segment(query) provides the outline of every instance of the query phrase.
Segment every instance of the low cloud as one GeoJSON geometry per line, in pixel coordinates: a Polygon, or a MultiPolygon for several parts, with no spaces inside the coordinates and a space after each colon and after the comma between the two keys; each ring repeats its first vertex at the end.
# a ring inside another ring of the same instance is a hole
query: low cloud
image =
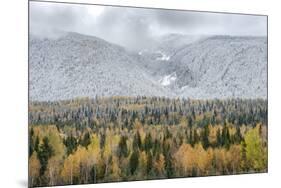
{"type": "Polygon", "coordinates": [[[170,33],[177,33],[195,35],[230,35],[265,36],[267,33],[267,18],[262,16],[231,14],[214,13],[187,11],[181,11],[157,9],[147,9],[133,8],[87,5],[38,2],[30,2],[30,30],[31,34],[43,37],[57,37],[63,32],[78,32],[84,34],[97,36],[114,43],[136,50],[146,48],[155,37],[170,33]]]}

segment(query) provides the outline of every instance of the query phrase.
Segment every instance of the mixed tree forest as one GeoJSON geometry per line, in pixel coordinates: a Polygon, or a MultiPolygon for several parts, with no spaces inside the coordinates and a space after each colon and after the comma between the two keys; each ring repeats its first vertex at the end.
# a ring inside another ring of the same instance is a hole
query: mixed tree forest
{"type": "Polygon", "coordinates": [[[141,96],[137,97],[105,97],[85,98],[52,102],[29,102],[29,187],[74,184],[80,184],[119,181],[143,180],[167,178],[238,174],[242,173],[267,172],[267,100],[261,99],[241,99],[209,100],[173,99],[162,97],[150,97],[141,96]]]}

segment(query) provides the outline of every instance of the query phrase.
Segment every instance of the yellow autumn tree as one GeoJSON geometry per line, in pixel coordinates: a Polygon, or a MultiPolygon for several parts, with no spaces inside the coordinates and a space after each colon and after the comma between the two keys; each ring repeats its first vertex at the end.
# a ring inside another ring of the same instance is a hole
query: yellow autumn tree
{"type": "Polygon", "coordinates": [[[40,167],[40,161],[38,160],[36,151],[35,150],[29,159],[29,180],[30,186],[32,186],[36,185],[36,179],[39,177],[41,165],[40,167]]]}
{"type": "Polygon", "coordinates": [[[225,148],[221,148],[217,149],[214,149],[213,153],[214,167],[214,171],[215,175],[228,174],[227,169],[227,152],[225,148]]]}
{"type": "Polygon", "coordinates": [[[59,180],[60,171],[62,167],[62,161],[59,157],[55,156],[53,157],[51,157],[48,161],[47,169],[46,170],[45,175],[48,179],[48,184],[49,186],[53,186],[58,184],[59,180]]]}
{"type": "Polygon", "coordinates": [[[154,164],[154,169],[155,167],[156,172],[158,175],[158,177],[160,177],[164,176],[165,170],[164,172],[165,168],[165,159],[163,154],[162,153],[157,156],[154,164]]]}
{"type": "Polygon", "coordinates": [[[54,155],[59,158],[63,158],[64,154],[65,156],[66,150],[65,145],[63,143],[62,137],[61,137],[59,132],[57,128],[58,127],[53,126],[52,125],[50,129],[49,129],[47,137],[49,138],[50,144],[52,147],[54,151],[54,155]]]}
{"type": "Polygon", "coordinates": [[[208,175],[212,161],[212,153],[210,149],[209,152],[205,151],[201,143],[198,144],[196,144],[194,150],[195,150],[194,153],[196,153],[197,156],[195,162],[196,160],[196,165],[197,175],[208,175]]]}
{"type": "Polygon", "coordinates": [[[93,180],[94,184],[97,180],[96,173],[97,175],[97,168],[98,162],[99,162],[101,157],[100,144],[98,136],[95,134],[94,133],[91,137],[91,142],[89,146],[88,147],[87,152],[86,156],[87,155],[86,159],[87,161],[85,165],[86,165],[87,173],[85,174],[89,179],[90,172],[93,168],[94,172],[94,175],[93,180]]]}
{"type": "Polygon", "coordinates": [[[109,175],[108,174],[110,162],[110,158],[112,154],[111,146],[110,141],[111,143],[111,135],[107,135],[105,141],[105,143],[103,151],[103,160],[105,164],[105,176],[109,175]]]}
{"type": "MultiPolygon", "coordinates": [[[[80,170],[80,161],[77,155],[71,154],[65,159],[64,163],[63,168],[61,172],[61,176],[63,180],[66,184],[73,184],[74,180],[74,178],[79,176],[80,170]]],[[[79,151],[79,147],[76,152],[79,151]]]]}
{"type": "Polygon", "coordinates": [[[138,169],[139,173],[139,176],[143,178],[145,178],[146,174],[147,164],[147,155],[145,151],[141,151],[143,152],[140,152],[139,159],[140,157],[139,162],[139,171],[138,169]]]}
{"type": "Polygon", "coordinates": [[[241,157],[240,152],[241,154],[241,146],[239,145],[231,145],[228,152],[227,153],[227,160],[229,171],[233,174],[234,174],[240,171],[241,157]]]}
{"type": "Polygon", "coordinates": [[[262,140],[259,134],[259,126],[256,127],[248,131],[245,136],[246,152],[246,158],[249,165],[252,170],[257,171],[262,171],[266,169],[267,163],[266,149],[262,144],[262,140]]]}
{"type": "Polygon", "coordinates": [[[119,181],[121,176],[121,169],[119,167],[118,162],[118,158],[116,156],[112,156],[111,167],[110,179],[115,181],[119,181]]]}
{"type": "Polygon", "coordinates": [[[196,161],[196,157],[197,157],[194,151],[194,150],[190,144],[182,144],[178,150],[174,155],[175,162],[176,172],[178,172],[178,175],[181,176],[191,175],[192,173],[193,168],[195,167],[196,161]]]}

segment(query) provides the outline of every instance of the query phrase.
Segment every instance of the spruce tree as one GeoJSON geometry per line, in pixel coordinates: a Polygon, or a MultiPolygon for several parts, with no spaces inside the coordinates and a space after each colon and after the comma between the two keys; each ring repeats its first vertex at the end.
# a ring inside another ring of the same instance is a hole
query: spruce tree
{"type": "Polygon", "coordinates": [[[134,175],[135,172],[138,167],[139,163],[139,152],[138,150],[134,150],[131,156],[129,161],[130,171],[131,175],[134,175]]]}
{"type": "Polygon", "coordinates": [[[127,141],[127,137],[123,135],[122,135],[118,145],[118,148],[117,153],[119,158],[123,158],[122,157],[126,158],[128,155],[127,141]]]}
{"type": "Polygon", "coordinates": [[[52,146],[50,145],[48,137],[44,137],[43,140],[43,141],[42,145],[40,145],[38,154],[38,158],[40,162],[41,165],[40,172],[41,177],[44,173],[47,167],[49,158],[52,156],[53,156],[54,152],[52,146]]]}

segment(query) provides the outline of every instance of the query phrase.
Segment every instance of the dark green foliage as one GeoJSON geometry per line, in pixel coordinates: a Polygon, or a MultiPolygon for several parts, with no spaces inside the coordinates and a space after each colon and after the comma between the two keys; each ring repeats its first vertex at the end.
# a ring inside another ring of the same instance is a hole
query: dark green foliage
{"type": "Polygon", "coordinates": [[[199,101],[194,102],[194,100],[186,99],[182,99],[180,100],[161,97],[153,97],[149,98],[144,96],[131,98],[122,98],[117,100],[113,98],[107,98],[104,100],[96,98],[94,99],[86,99],[79,101],[81,105],[72,106],[78,101],[74,100],[57,102],[34,102],[30,104],[36,108],[34,109],[45,109],[42,111],[31,110],[29,120],[32,125],[43,124],[56,124],[60,129],[64,126],[75,126],[79,131],[88,127],[95,129],[99,126],[106,126],[110,122],[118,124],[123,128],[133,129],[134,128],[133,124],[137,118],[140,120],[142,124],[153,125],[174,125],[179,123],[182,117],[186,117],[188,126],[190,128],[196,126],[203,127],[210,124],[225,124],[227,122],[238,126],[261,123],[267,125],[267,101],[262,99],[250,100],[235,99],[223,100],[199,101]],[[143,108],[133,108],[123,109],[124,105],[140,106],[143,108]],[[205,115],[199,121],[196,116],[201,114],[205,115]],[[207,116],[204,114],[212,114],[211,116],[207,116]],[[102,101],[104,105],[99,105],[102,101]],[[49,113],[51,111],[54,113],[49,113]]]}
{"type": "Polygon", "coordinates": [[[31,128],[29,138],[29,158],[33,153],[35,150],[38,154],[39,144],[39,140],[38,136],[36,136],[35,137],[33,128],[31,128]]]}
{"type": "Polygon", "coordinates": [[[35,150],[38,154],[39,148],[39,138],[40,137],[36,136],[34,146],[34,152],[35,150]]]}
{"type": "Polygon", "coordinates": [[[148,133],[145,138],[144,143],[144,148],[146,152],[150,151],[151,148],[152,150],[153,145],[152,138],[150,133],[148,133]]]}
{"type": "Polygon", "coordinates": [[[38,158],[40,162],[41,166],[40,173],[40,175],[43,175],[47,167],[49,158],[54,154],[54,153],[53,149],[49,143],[49,141],[48,137],[44,137],[43,140],[43,141],[42,145],[40,145],[38,154],[38,158]]]}
{"type": "Polygon", "coordinates": [[[218,129],[216,135],[216,147],[222,147],[223,145],[221,133],[221,131],[222,130],[218,129]]]}
{"type": "Polygon", "coordinates": [[[122,135],[118,145],[118,149],[117,153],[119,158],[123,158],[122,157],[126,158],[128,155],[127,141],[127,137],[122,135]]]}
{"type": "Polygon", "coordinates": [[[222,143],[222,147],[223,146],[227,149],[229,149],[231,143],[229,130],[225,125],[222,130],[222,141],[221,139],[222,143]]]}
{"type": "Polygon", "coordinates": [[[209,139],[208,141],[209,133],[209,129],[208,125],[206,125],[203,130],[202,134],[201,138],[202,136],[202,144],[204,149],[207,149],[209,146],[209,139]]]}
{"type": "Polygon", "coordinates": [[[147,163],[146,174],[150,175],[152,170],[153,162],[153,157],[150,151],[148,151],[147,154],[147,163]]]}
{"type": "Polygon", "coordinates": [[[153,145],[153,154],[154,156],[161,152],[161,145],[159,140],[157,139],[156,139],[153,145]]]}
{"type": "Polygon", "coordinates": [[[91,143],[91,139],[90,134],[91,133],[87,132],[82,139],[81,141],[80,139],[80,145],[81,145],[87,148],[87,146],[91,143]]]}
{"type": "Polygon", "coordinates": [[[193,121],[191,117],[189,115],[188,117],[188,126],[191,130],[192,124],[193,126],[193,121]]]}
{"type": "Polygon", "coordinates": [[[65,139],[64,138],[64,143],[66,147],[67,151],[67,155],[71,154],[75,151],[76,151],[78,144],[77,139],[71,135],[72,136],[70,136],[65,139]]]}
{"type": "Polygon", "coordinates": [[[139,151],[134,150],[130,158],[129,163],[130,171],[131,175],[134,175],[135,172],[138,167],[139,163],[139,151]]]}
{"type": "Polygon", "coordinates": [[[133,149],[135,150],[139,149],[142,150],[142,146],[141,139],[139,132],[140,131],[137,131],[134,137],[133,142],[133,149]]]}
{"type": "Polygon", "coordinates": [[[164,155],[165,157],[165,169],[167,178],[170,178],[174,176],[174,172],[173,161],[172,157],[170,153],[168,153],[164,155]]]}
{"type": "Polygon", "coordinates": [[[242,140],[243,139],[241,133],[240,128],[238,125],[236,128],[236,131],[233,137],[233,142],[237,144],[241,144],[240,143],[242,140]]]}
{"type": "Polygon", "coordinates": [[[31,156],[34,150],[34,141],[33,137],[34,135],[34,131],[32,127],[29,134],[29,158],[31,156]]]}

